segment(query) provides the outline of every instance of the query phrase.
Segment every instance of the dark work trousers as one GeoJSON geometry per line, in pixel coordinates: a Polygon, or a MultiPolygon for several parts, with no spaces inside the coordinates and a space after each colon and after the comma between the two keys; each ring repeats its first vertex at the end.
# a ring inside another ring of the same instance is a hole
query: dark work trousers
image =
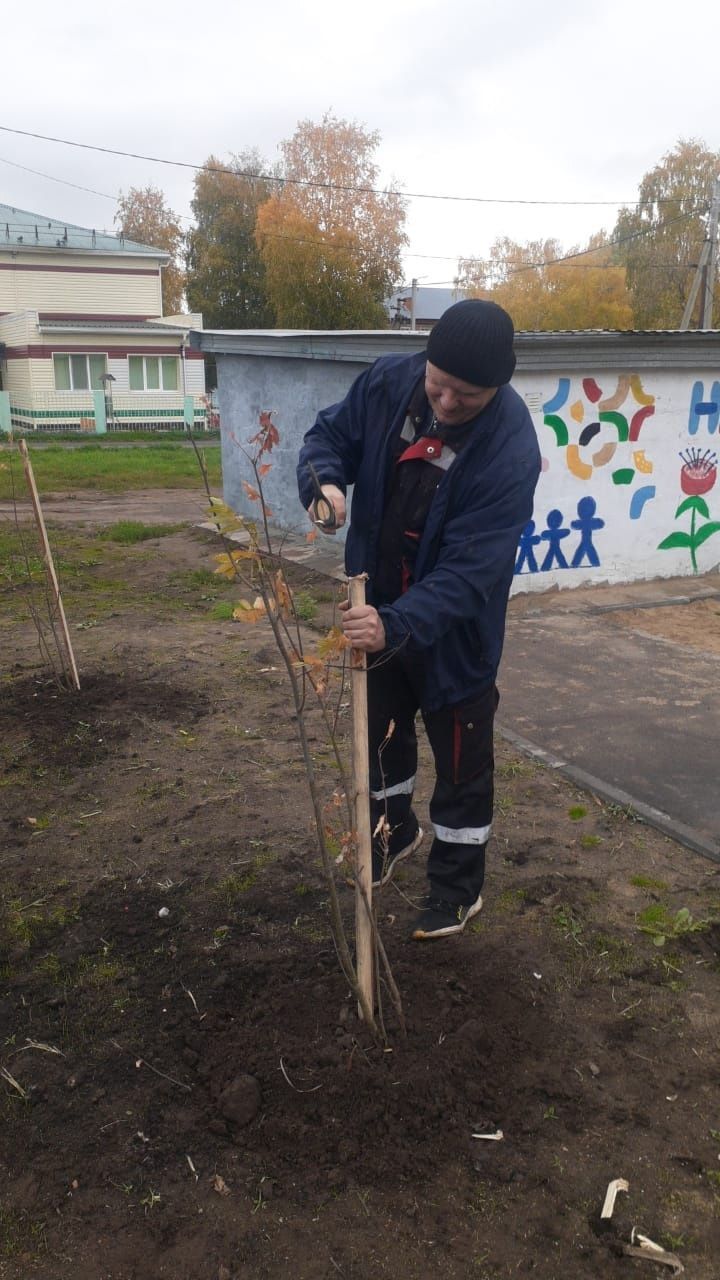
{"type": "Polygon", "coordinates": [[[415,827],[412,804],[417,762],[416,713],[420,710],[434,758],[437,779],[429,806],[434,836],[428,859],[428,876],[432,894],[456,905],[468,905],[476,901],[484,882],[486,844],[491,830],[493,803],[493,720],[499,697],[494,684],[467,702],[428,712],[419,707],[419,661],[399,652],[390,657],[382,653],[368,657],[369,763],[372,831],[385,814],[390,830],[390,853],[406,844],[415,827]]]}

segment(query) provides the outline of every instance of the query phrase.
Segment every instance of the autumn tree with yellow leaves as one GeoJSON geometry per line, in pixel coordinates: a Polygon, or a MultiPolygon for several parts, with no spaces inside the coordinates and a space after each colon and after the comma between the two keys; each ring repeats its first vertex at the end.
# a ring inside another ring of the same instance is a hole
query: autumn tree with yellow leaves
{"type": "MultiPolygon", "coordinates": [[[[720,152],[712,152],[702,140],[680,140],[642,180],[637,205],[621,210],[613,236],[619,241],[617,252],[627,271],[628,284],[633,304],[635,328],[676,328],[680,325],[707,229],[708,215],[714,184],[720,177],[720,152]]],[[[714,303],[713,322],[720,326],[720,293],[714,303]]]]}
{"type": "Polygon", "coordinates": [[[600,232],[591,238],[584,250],[577,247],[566,251],[555,239],[529,241],[522,245],[504,237],[493,244],[489,258],[460,260],[459,285],[471,296],[490,298],[511,313],[517,330],[534,331],[600,329],[630,329],[633,324],[632,308],[623,266],[618,264],[604,234],[600,232]]]}
{"type": "Polygon", "coordinates": [[[266,288],[279,327],[342,329],[386,327],[388,320],[383,304],[402,277],[401,252],[407,240],[404,228],[407,204],[397,192],[378,188],[379,168],[375,158],[381,135],[327,113],[319,124],[306,120],[299,123],[293,136],[281,144],[283,183],[258,210],[256,238],[266,273],[266,288]]]}

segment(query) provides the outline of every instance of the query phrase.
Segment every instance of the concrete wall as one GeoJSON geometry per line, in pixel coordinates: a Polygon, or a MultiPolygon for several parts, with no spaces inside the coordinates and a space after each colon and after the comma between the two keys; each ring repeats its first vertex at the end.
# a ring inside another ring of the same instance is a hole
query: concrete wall
{"type": "MultiPolygon", "coordinates": [[[[689,574],[715,569],[720,561],[720,486],[716,462],[720,447],[720,333],[520,335],[517,339],[518,367],[513,384],[532,414],[543,456],[543,471],[537,491],[534,520],[525,533],[517,556],[515,589],[523,591],[689,574]]],[[[308,528],[296,495],[295,467],[299,443],[318,409],[340,398],[356,375],[378,354],[422,349],[423,335],[381,334],[338,334],[198,335],[198,345],[217,354],[226,501],[244,514],[258,514],[243,492],[242,479],[253,479],[241,447],[256,430],[259,412],[272,409],[282,445],[271,457],[274,466],[263,481],[274,524],[291,529],[308,528]]]]}
{"type": "Polygon", "coordinates": [[[343,398],[351,382],[364,366],[329,360],[308,361],[279,357],[269,360],[238,356],[220,356],[217,361],[218,377],[218,400],[221,428],[224,499],[235,510],[254,516],[258,514],[257,506],[250,503],[242,486],[242,480],[255,481],[242,449],[253,451],[246,441],[257,432],[259,412],[271,409],[280,435],[280,443],[271,454],[272,470],[262,479],[267,505],[273,510],[273,523],[284,529],[307,532],[310,527],[297,495],[296,474],[297,456],[304,432],[312,425],[318,410],[343,398]]]}

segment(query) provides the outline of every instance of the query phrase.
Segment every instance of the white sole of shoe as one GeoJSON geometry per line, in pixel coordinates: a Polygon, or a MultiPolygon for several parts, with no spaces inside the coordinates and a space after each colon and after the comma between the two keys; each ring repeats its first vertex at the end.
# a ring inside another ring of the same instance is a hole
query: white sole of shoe
{"type": "Polygon", "coordinates": [[[469,908],[467,913],[463,920],[457,924],[441,929],[431,931],[426,931],[417,929],[412,932],[411,937],[414,940],[433,940],[437,938],[447,937],[462,934],[469,921],[479,914],[482,908],[482,898],[480,895],[475,903],[469,908]]]}

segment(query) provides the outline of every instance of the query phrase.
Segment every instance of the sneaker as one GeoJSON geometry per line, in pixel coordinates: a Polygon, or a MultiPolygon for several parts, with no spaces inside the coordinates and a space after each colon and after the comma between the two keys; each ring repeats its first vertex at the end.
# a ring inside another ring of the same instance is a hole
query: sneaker
{"type": "Polygon", "coordinates": [[[411,937],[416,940],[422,940],[461,934],[469,920],[479,913],[482,907],[482,898],[479,894],[476,901],[469,905],[453,904],[431,894],[426,899],[423,908],[415,922],[411,937]]]}
{"type": "Polygon", "coordinates": [[[421,844],[424,834],[423,829],[417,826],[414,835],[396,851],[390,850],[386,853],[382,853],[374,849],[372,853],[373,877],[372,890],[380,889],[389,883],[400,863],[410,857],[421,844]]]}

